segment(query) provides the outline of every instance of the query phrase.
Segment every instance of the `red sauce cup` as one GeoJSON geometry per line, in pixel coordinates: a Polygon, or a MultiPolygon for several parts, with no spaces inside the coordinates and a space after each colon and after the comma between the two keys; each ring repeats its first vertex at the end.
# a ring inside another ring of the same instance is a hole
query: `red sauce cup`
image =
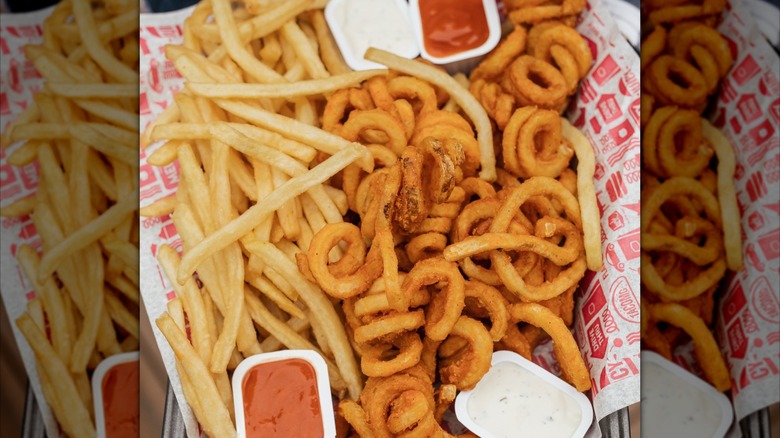
{"type": "Polygon", "coordinates": [[[501,37],[501,22],[495,0],[410,0],[409,4],[411,20],[422,58],[445,67],[450,74],[469,71],[475,67],[487,53],[496,47],[501,37]]]}
{"type": "Polygon", "coordinates": [[[102,361],[96,368],[92,378],[92,385],[93,399],[97,432],[97,436],[109,438],[138,438],[139,429],[139,352],[135,351],[111,356],[102,361]]]}
{"type": "Polygon", "coordinates": [[[303,436],[314,438],[331,438],[336,436],[335,421],[327,366],[324,360],[317,352],[310,350],[284,350],[275,352],[254,355],[243,360],[235,370],[232,379],[236,425],[238,438],[248,438],[261,437],[265,438],[303,436]]]}

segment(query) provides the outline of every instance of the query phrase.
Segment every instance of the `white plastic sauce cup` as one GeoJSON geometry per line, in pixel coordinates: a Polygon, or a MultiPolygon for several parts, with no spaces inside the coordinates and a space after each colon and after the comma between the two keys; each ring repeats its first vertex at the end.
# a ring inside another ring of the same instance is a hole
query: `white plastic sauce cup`
{"type": "Polygon", "coordinates": [[[133,351],[110,356],[98,364],[93,374],[91,382],[96,425],[97,432],[97,436],[102,437],[106,437],[106,430],[104,406],[103,391],[103,381],[106,374],[113,368],[118,365],[131,362],[138,362],[140,359],[140,353],[137,351],[133,351]]]}
{"type": "MultiPolygon", "coordinates": [[[[511,351],[498,351],[493,353],[491,364],[491,368],[482,380],[493,370],[496,364],[510,362],[519,366],[557,389],[566,396],[571,397],[581,409],[581,420],[571,437],[576,438],[583,437],[591,425],[593,418],[593,410],[589,399],[569,384],[538,365],[511,351]]],[[[472,390],[459,392],[455,402],[455,412],[458,420],[468,429],[482,438],[492,438],[493,435],[471,419],[468,409],[468,402],[470,397],[479,386],[478,382],[476,387],[472,390]]]]}
{"type": "MultiPolygon", "coordinates": [[[[725,436],[731,426],[733,419],[733,408],[729,398],[722,393],[718,391],[710,384],[676,364],[668,360],[662,356],[651,351],[641,350],[641,360],[642,364],[652,363],[675,375],[687,383],[707,397],[714,401],[720,409],[721,421],[718,425],[713,435],[713,438],[721,438],[725,436]]],[[[647,378],[643,378],[643,385],[652,383],[647,381],[647,378]]],[[[645,396],[643,393],[643,400],[645,396]]]]}
{"type": "Polygon", "coordinates": [[[317,384],[324,438],[331,438],[336,436],[335,421],[327,365],[322,357],[316,352],[312,350],[283,350],[275,352],[264,353],[251,356],[243,360],[235,370],[232,379],[232,386],[237,433],[238,438],[246,438],[246,425],[244,413],[244,405],[242,388],[245,375],[257,365],[293,359],[304,360],[314,368],[317,384]]]}
{"type": "MultiPolygon", "coordinates": [[[[327,23],[345,61],[353,70],[365,70],[387,68],[383,65],[363,59],[364,53],[355,53],[353,46],[350,42],[348,37],[341,25],[342,18],[339,14],[345,11],[343,4],[346,0],[330,0],[327,5],[324,12],[327,23]]],[[[399,28],[399,32],[408,33],[412,32],[409,14],[409,6],[405,0],[385,0],[391,5],[395,6],[398,10],[403,18],[402,22],[398,23],[399,28]]],[[[414,59],[420,54],[420,50],[417,44],[414,44],[410,38],[410,44],[394,52],[394,54],[409,59],[414,59]]],[[[370,31],[374,29],[367,27],[365,30],[370,31]]]]}
{"type": "Polygon", "coordinates": [[[483,44],[475,48],[445,57],[437,57],[432,55],[426,50],[424,41],[422,21],[419,5],[420,0],[409,0],[409,6],[411,19],[420,53],[423,58],[435,64],[445,67],[450,74],[470,72],[483,59],[485,55],[496,47],[501,38],[502,30],[496,0],[483,0],[482,3],[489,31],[488,37],[483,44]]]}

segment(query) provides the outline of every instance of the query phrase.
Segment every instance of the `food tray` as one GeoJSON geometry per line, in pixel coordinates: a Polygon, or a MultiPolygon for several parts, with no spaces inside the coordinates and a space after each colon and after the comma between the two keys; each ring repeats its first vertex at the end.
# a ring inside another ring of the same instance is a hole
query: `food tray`
{"type": "Polygon", "coordinates": [[[25,405],[21,436],[24,438],[41,438],[46,437],[45,427],[42,416],[37,404],[34,393],[28,383],[25,400],[25,405]]]}

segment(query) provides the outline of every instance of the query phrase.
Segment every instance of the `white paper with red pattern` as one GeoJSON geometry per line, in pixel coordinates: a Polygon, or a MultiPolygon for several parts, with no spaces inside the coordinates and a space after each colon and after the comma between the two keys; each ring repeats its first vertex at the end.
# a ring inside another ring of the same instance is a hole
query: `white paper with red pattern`
{"type": "Polygon", "coordinates": [[[601,215],[603,268],[600,272],[587,272],[581,284],[582,292],[577,298],[575,335],[591,374],[592,396],[597,421],[611,413],[640,401],[640,361],[639,246],[640,142],[639,138],[640,66],[639,56],[624,38],[607,9],[599,2],[590,1],[576,28],[587,40],[594,55],[593,67],[581,83],[579,92],[568,112],[569,120],[585,134],[594,148],[597,164],[594,179],[598,204],[601,215]]]}
{"type": "MultiPolygon", "coordinates": [[[[0,275],[2,279],[2,288],[0,292],[30,384],[37,401],[48,436],[56,437],[61,435],[56,421],[44,398],[37,371],[34,353],[14,322],[26,309],[27,302],[37,296],[23,274],[15,258],[16,248],[23,244],[30,245],[39,250],[41,242],[30,216],[18,218],[0,218],[0,275]]],[[[38,11],[20,14],[2,14],[2,24],[0,28],[0,130],[4,130],[12,120],[33,101],[33,95],[43,87],[43,81],[31,62],[25,59],[23,48],[28,44],[39,44],[42,40],[42,23],[54,8],[48,8],[38,11]]],[[[22,167],[10,166],[6,157],[22,144],[18,143],[0,151],[0,207],[34,194],[38,183],[38,167],[35,163],[22,167]]]]}
{"type": "MultiPolygon", "coordinates": [[[[729,436],[740,436],[739,420],[758,410],[780,401],[780,387],[776,384],[780,373],[780,229],[780,85],[778,79],[780,59],[755,24],[748,9],[740,5],[738,1],[731,1],[718,28],[729,44],[734,60],[734,66],[723,80],[711,119],[713,123],[725,133],[734,148],[737,164],[734,177],[742,224],[744,269],[728,278],[716,306],[714,331],[731,376],[731,395],[736,417],[729,436]]],[[[703,376],[690,344],[677,348],[673,360],[692,373],[703,376]]]]}
{"type": "MultiPolygon", "coordinates": [[[[639,57],[622,36],[607,10],[599,0],[591,0],[587,10],[582,13],[578,29],[587,39],[594,54],[594,66],[582,84],[582,90],[569,112],[570,117],[593,143],[598,161],[596,186],[602,218],[605,267],[603,271],[589,274],[582,284],[588,291],[577,298],[576,336],[592,376],[596,420],[639,401],[639,189],[639,57]]],[[[142,14],[141,19],[141,126],[146,127],[172,100],[172,95],[182,87],[182,80],[164,56],[162,49],[165,44],[180,42],[183,19],[189,15],[189,11],[165,14],[142,14]]],[[[182,246],[169,217],[142,220],[141,243],[142,295],[152,322],[165,310],[166,304],[175,294],[152,256],[162,242],[182,246]]],[[[151,148],[141,155],[141,206],[173,194],[177,182],[175,165],[161,170],[145,164],[145,156],[155,149],[151,148]]],[[[197,422],[183,398],[172,351],[156,327],[155,335],[190,436],[198,436],[197,422]]],[[[535,361],[556,374],[560,372],[549,344],[536,349],[535,361]]]]}
{"type": "MultiPolygon", "coordinates": [[[[169,215],[153,218],[141,218],[140,225],[140,287],[144,304],[152,324],[155,339],[159,349],[189,437],[199,437],[201,431],[192,411],[183,395],[181,384],[176,368],[175,355],[154,322],[166,309],[167,303],[176,296],[171,285],[156,261],[157,248],[166,243],[181,253],[182,247],[181,240],[169,215]]],[[[184,81],[171,62],[165,58],[164,47],[168,44],[181,44],[183,20],[191,14],[193,7],[167,13],[141,14],[139,39],[140,51],[140,124],[142,131],[172,102],[174,94],[180,90],[184,81]]],[[[155,201],[175,194],[178,183],[178,161],[162,168],[149,165],[145,158],[162,144],[158,143],[140,151],[140,206],[145,206],[155,201]]]]}

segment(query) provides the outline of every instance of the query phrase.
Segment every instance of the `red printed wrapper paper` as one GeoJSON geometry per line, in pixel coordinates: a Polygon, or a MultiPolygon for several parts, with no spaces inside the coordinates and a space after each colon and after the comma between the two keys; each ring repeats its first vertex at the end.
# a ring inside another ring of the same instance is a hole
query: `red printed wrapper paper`
{"type": "MultiPolygon", "coordinates": [[[[599,0],[592,0],[582,14],[577,29],[587,38],[594,56],[594,65],[582,84],[582,90],[570,107],[569,117],[593,143],[598,163],[595,182],[604,231],[602,237],[605,266],[601,272],[588,274],[582,284],[584,292],[578,296],[575,334],[591,374],[595,415],[597,420],[617,410],[638,402],[640,397],[639,360],[640,343],[639,332],[639,57],[622,36],[609,13],[599,0]]],[[[170,104],[176,91],[181,90],[183,80],[163,54],[164,45],[181,42],[182,22],[190,13],[190,9],[166,14],[141,14],[141,128],[145,128],[170,104]]],[[[166,310],[166,303],[176,295],[153,257],[164,242],[181,249],[181,242],[169,217],[143,219],[141,223],[141,291],[150,319],[154,320],[166,310]]],[[[175,163],[162,169],[147,165],[145,157],[160,145],[154,145],[141,153],[141,206],[175,193],[178,177],[175,163]]],[[[200,432],[196,421],[184,398],[175,366],[174,353],[155,326],[155,335],[175,394],[179,403],[189,436],[194,437],[200,432]]],[[[560,371],[549,344],[538,347],[534,360],[558,375],[560,371]]],[[[598,435],[598,428],[594,427],[590,435],[598,435]]],[[[454,430],[459,425],[449,424],[454,430]]]]}
{"type": "MultiPolygon", "coordinates": [[[[41,242],[30,216],[19,218],[0,218],[0,274],[3,283],[0,291],[12,328],[16,342],[26,370],[30,385],[37,400],[48,437],[59,437],[60,433],[57,423],[44,398],[37,371],[34,353],[14,322],[26,309],[27,302],[37,296],[23,274],[15,258],[16,249],[24,243],[35,248],[41,248],[41,242]]],[[[54,8],[48,8],[34,12],[21,14],[3,14],[0,29],[0,130],[5,130],[9,123],[33,101],[33,95],[43,87],[43,81],[31,62],[26,60],[23,49],[26,44],[39,44],[42,40],[42,23],[54,8]]],[[[34,195],[38,182],[38,169],[35,163],[22,167],[11,166],[7,162],[7,156],[19,147],[20,143],[0,151],[0,208],[17,200],[34,195]]]]}
{"type": "MultiPolygon", "coordinates": [[[[780,367],[780,252],[780,86],[778,79],[780,60],[753,20],[748,9],[732,0],[718,29],[728,41],[735,61],[731,71],[722,81],[712,120],[727,136],[734,148],[737,161],[735,183],[742,224],[744,268],[731,277],[717,307],[715,330],[717,339],[730,371],[732,383],[731,393],[737,421],[754,412],[780,400],[780,388],[777,384],[780,367]]],[[[689,347],[678,352],[674,360],[693,372],[700,373],[689,347]]]]}

